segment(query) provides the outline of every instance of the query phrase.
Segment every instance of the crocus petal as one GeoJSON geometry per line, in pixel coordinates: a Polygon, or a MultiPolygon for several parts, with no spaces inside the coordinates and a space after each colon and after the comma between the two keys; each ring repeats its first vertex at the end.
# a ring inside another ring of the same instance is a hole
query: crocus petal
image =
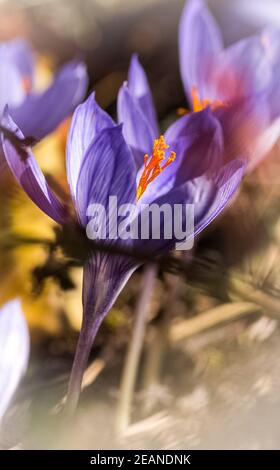
{"type": "MultiPolygon", "coordinates": [[[[227,206],[239,187],[245,170],[245,164],[243,160],[234,160],[223,167],[218,171],[216,175],[209,173],[176,187],[168,193],[155,200],[154,203],[160,206],[167,204],[173,206],[176,204],[183,206],[191,203],[194,207],[194,233],[187,233],[186,238],[182,243],[196,236],[206,228],[223,210],[227,206]]],[[[178,245],[181,241],[174,238],[167,239],[164,235],[167,226],[163,225],[165,221],[163,217],[159,221],[160,226],[157,230],[161,235],[159,239],[139,240],[136,241],[136,246],[155,252],[159,252],[173,250],[176,244],[178,245]]]]}
{"type": "Polygon", "coordinates": [[[77,107],[73,116],[67,140],[66,161],[67,175],[70,188],[73,199],[76,200],[77,182],[81,166],[87,150],[90,145],[93,141],[103,129],[113,127],[115,124],[109,115],[99,107],[95,100],[95,95],[93,92],[88,99],[82,104],[77,107]]]}
{"type": "MultiPolygon", "coordinates": [[[[186,181],[195,178],[208,171],[212,171],[221,167],[223,160],[223,134],[221,125],[217,119],[209,112],[208,116],[205,120],[201,119],[196,121],[201,124],[200,132],[196,132],[192,127],[193,133],[190,132],[189,137],[183,137],[177,140],[177,148],[176,145],[176,141],[170,143],[170,148],[174,148],[177,154],[174,164],[175,180],[173,185],[179,185],[186,181]]],[[[167,169],[170,173],[172,170],[171,165],[167,169]]],[[[166,177],[164,174],[165,171],[161,174],[166,177]]],[[[190,128],[192,125],[190,122],[190,128]]]]}
{"type": "MultiPolygon", "coordinates": [[[[207,171],[216,169],[217,170],[222,166],[223,158],[223,134],[221,124],[208,108],[199,113],[191,113],[181,118],[172,125],[166,132],[165,137],[166,141],[170,146],[170,150],[176,152],[176,157],[174,161],[160,173],[148,187],[139,201],[146,204],[162,194],[166,193],[176,186],[199,176],[207,171]]],[[[141,175],[143,168],[140,168],[138,175],[141,175]]]]}
{"type": "Polygon", "coordinates": [[[251,157],[249,161],[248,168],[249,171],[252,171],[265,157],[272,149],[279,139],[280,137],[280,116],[274,119],[271,124],[260,133],[258,135],[254,144],[254,152],[251,157]]]}
{"type": "Polygon", "coordinates": [[[181,74],[185,90],[191,100],[191,93],[192,87],[196,87],[201,98],[211,99],[212,96],[208,86],[208,78],[214,66],[214,57],[219,53],[222,48],[222,41],[219,29],[214,19],[202,0],[192,0],[187,1],[181,17],[179,29],[179,53],[181,74]]]}
{"type": "Polygon", "coordinates": [[[2,113],[6,104],[13,106],[19,106],[23,101],[27,92],[26,87],[31,88],[33,83],[34,59],[32,52],[27,43],[23,40],[16,39],[5,43],[0,44],[0,61],[1,65],[0,70],[0,113],[2,113]]]}
{"type": "MultiPolygon", "coordinates": [[[[138,230],[139,235],[149,229],[149,236],[139,236],[134,242],[135,248],[156,254],[173,250],[175,246],[176,242],[173,222],[173,210],[175,205],[179,206],[183,209],[190,199],[188,186],[187,183],[175,187],[165,194],[157,196],[153,201],[142,201],[142,197],[138,205],[138,210],[137,219],[133,220],[133,224],[138,230]],[[160,208],[166,206],[167,215],[156,216],[155,214],[158,209],[152,207],[156,205],[160,208]],[[152,210],[153,217],[149,214],[152,210]],[[168,237],[164,234],[169,233],[168,237]],[[153,237],[151,231],[152,229],[153,237]]],[[[182,224],[185,224],[185,211],[182,209],[182,224]]]]}
{"type": "Polygon", "coordinates": [[[78,179],[77,188],[77,193],[76,208],[81,224],[85,226],[89,220],[86,214],[90,204],[96,203],[101,204],[107,209],[109,200],[109,196],[116,196],[118,205],[134,202],[136,193],[136,171],[134,159],[131,153],[123,138],[121,125],[116,127],[103,129],[89,147],[83,160],[78,179]]]}
{"type": "Polygon", "coordinates": [[[256,156],[256,150],[257,142],[270,126],[270,112],[267,93],[260,93],[249,97],[237,100],[231,105],[218,109],[215,113],[221,124],[223,129],[225,147],[224,150],[224,162],[229,161],[234,159],[238,155],[244,155],[250,161],[250,165],[255,166],[255,162],[261,158],[256,156]]]}
{"type": "MultiPolygon", "coordinates": [[[[66,219],[66,211],[60,202],[56,197],[50,188],[31,150],[26,150],[27,155],[23,157],[11,142],[2,133],[2,145],[6,160],[16,179],[28,195],[37,206],[57,223],[63,224],[66,219]]],[[[23,134],[14,122],[9,114],[8,109],[6,108],[2,122],[5,127],[15,134],[19,138],[23,140],[24,136],[23,134]]]]}
{"type": "Polygon", "coordinates": [[[216,89],[216,97],[223,101],[228,102],[244,97],[253,95],[267,89],[271,83],[272,75],[272,68],[266,53],[263,41],[258,37],[251,37],[239,41],[222,52],[219,57],[219,60],[211,77],[212,86],[216,89]]]}
{"type": "Polygon", "coordinates": [[[15,66],[11,61],[2,61],[0,69],[0,116],[1,116],[7,103],[13,106],[19,106],[24,101],[25,97],[25,93],[24,89],[22,85],[22,80],[21,76],[19,72],[15,66]]]}
{"type": "Polygon", "coordinates": [[[264,51],[267,56],[272,63],[277,66],[279,65],[280,57],[280,30],[279,28],[267,27],[262,31],[261,36],[261,41],[264,47],[264,51]]]}
{"type": "Polygon", "coordinates": [[[9,61],[14,64],[22,78],[23,79],[29,79],[31,87],[33,78],[35,63],[33,51],[25,40],[21,39],[15,39],[1,44],[0,45],[0,54],[1,64],[6,61],[9,61]]]}
{"type": "Polygon", "coordinates": [[[279,85],[280,81],[280,29],[268,28],[263,31],[261,36],[261,40],[263,45],[266,56],[270,62],[272,69],[272,77],[269,92],[269,98],[271,119],[272,121],[278,118],[280,114],[280,89],[279,85]]]}
{"type": "Polygon", "coordinates": [[[0,310],[0,422],[12,399],[22,377],[26,371],[28,363],[30,342],[27,324],[22,311],[20,300],[13,300],[3,306],[0,310]]]}
{"type": "Polygon", "coordinates": [[[144,69],[140,63],[136,54],[133,54],[131,61],[128,76],[128,87],[133,97],[137,102],[141,110],[148,120],[151,127],[155,136],[159,135],[159,132],[155,108],[151,91],[146,74],[144,69]]]}
{"type": "Polygon", "coordinates": [[[123,123],[123,132],[126,142],[131,148],[137,167],[142,166],[144,155],[151,152],[155,138],[158,137],[153,128],[148,118],[144,113],[137,99],[134,97],[126,82],[120,90],[118,96],[118,101],[117,105],[118,109],[118,119],[120,123],[123,123]]]}
{"type": "Polygon", "coordinates": [[[88,81],[85,66],[82,62],[70,62],[61,68],[50,87],[43,93],[29,93],[20,107],[13,107],[10,114],[26,136],[31,136],[39,140],[54,130],[75,108],[80,103],[84,96],[88,81]]]}
{"type": "MultiPolygon", "coordinates": [[[[166,138],[170,144],[170,148],[176,150],[176,142],[177,144],[177,151],[176,158],[174,162],[173,172],[175,173],[175,184],[178,185],[190,179],[193,179],[208,171],[218,170],[221,166],[223,161],[223,152],[224,146],[222,126],[210,109],[208,108],[199,113],[193,113],[185,116],[180,120],[184,121],[184,129],[180,130],[182,123],[174,124],[166,133],[166,138]]],[[[172,164],[166,169],[172,172],[172,164]]],[[[164,175],[165,171],[162,174],[164,175]]]]}
{"type": "MultiPolygon", "coordinates": [[[[243,160],[236,160],[223,167],[217,172],[213,173],[209,172],[199,177],[189,181],[179,186],[174,187],[171,191],[154,200],[153,203],[161,207],[166,204],[173,209],[175,205],[179,205],[183,207],[187,204],[192,204],[194,207],[194,231],[187,233],[184,242],[196,236],[214,220],[228,204],[238,188],[241,182],[245,167],[243,160]]],[[[163,217],[157,219],[158,227],[154,225],[154,230],[161,235],[156,239],[139,239],[134,244],[139,248],[143,248],[155,252],[168,251],[173,249],[181,241],[176,239],[172,219],[168,218],[168,221],[163,217]],[[169,239],[164,236],[167,228],[166,225],[170,220],[170,228],[172,235],[169,239]]],[[[139,216],[139,220],[145,210],[143,206],[142,212],[139,216]]],[[[186,222],[183,217],[183,224],[186,222]]],[[[183,211],[183,216],[187,215],[183,211]]]]}
{"type": "Polygon", "coordinates": [[[230,162],[219,171],[214,179],[210,178],[206,175],[197,179],[194,183],[193,188],[193,201],[195,205],[195,237],[203,230],[217,217],[228,204],[239,187],[246,167],[244,160],[237,159],[230,162]]]}

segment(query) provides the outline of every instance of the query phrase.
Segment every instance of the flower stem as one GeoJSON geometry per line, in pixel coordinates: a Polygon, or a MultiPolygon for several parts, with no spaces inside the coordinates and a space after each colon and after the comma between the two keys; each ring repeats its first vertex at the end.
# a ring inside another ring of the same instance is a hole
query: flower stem
{"type": "Polygon", "coordinates": [[[150,309],[152,295],[157,273],[157,269],[155,265],[148,265],[144,271],[140,293],[136,307],[135,320],[132,335],[128,349],[120,385],[120,397],[117,412],[117,423],[116,421],[117,432],[124,432],[129,425],[130,421],[131,406],[137,373],[138,366],[143,344],[147,319],[150,309]]]}
{"type": "Polygon", "coordinates": [[[76,410],[81,391],[84,372],[86,368],[91,349],[97,332],[101,323],[101,319],[97,317],[93,322],[88,320],[87,316],[84,315],[84,317],[73,364],[69,382],[66,402],[64,411],[67,416],[72,416],[76,410]]]}
{"type": "MultiPolygon", "coordinates": [[[[108,263],[107,259],[98,253],[88,259],[84,266],[83,287],[82,297],[83,301],[83,319],[70,379],[65,409],[66,415],[72,415],[76,409],[81,391],[84,372],[86,368],[92,346],[97,333],[102,322],[118,296],[121,290],[134,270],[131,268],[120,271],[119,264],[108,263]]],[[[116,260],[120,263],[120,259],[116,260]]]]}

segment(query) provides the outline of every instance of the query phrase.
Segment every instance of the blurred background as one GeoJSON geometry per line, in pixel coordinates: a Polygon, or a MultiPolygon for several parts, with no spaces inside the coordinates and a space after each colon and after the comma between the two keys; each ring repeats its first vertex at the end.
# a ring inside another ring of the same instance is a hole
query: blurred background
{"type": "MultiPolygon", "coordinates": [[[[159,272],[145,334],[135,393],[130,407],[131,423],[124,434],[116,433],[116,411],[120,397],[119,389],[127,350],[130,341],[142,270],[136,272],[120,296],[101,329],[92,352],[79,410],[73,428],[60,423],[61,399],[65,394],[81,321],[81,269],[75,268],[59,277],[42,278],[40,270],[48,255],[40,244],[9,244],[12,235],[53,239],[53,223],[27,199],[7,172],[0,185],[0,304],[19,295],[30,327],[32,346],[28,372],[5,419],[0,432],[0,448],[141,448],[180,449],[221,448],[246,449],[279,448],[280,390],[280,293],[279,260],[280,234],[279,147],[278,143],[266,160],[246,179],[239,195],[223,218],[216,221],[199,239],[185,272],[171,275],[163,270],[159,272]]],[[[149,77],[162,129],[177,116],[178,108],[186,106],[178,65],[177,28],[184,1],[180,0],[0,0],[0,40],[5,41],[17,37],[27,38],[38,58],[37,76],[38,86],[45,86],[60,65],[74,57],[85,59],[89,74],[89,91],[95,88],[98,103],[115,117],[117,91],[126,77],[131,54],[137,51],[149,77]]],[[[225,45],[256,32],[269,25],[280,26],[280,4],[278,0],[210,0],[209,5],[222,29],[225,45]]],[[[46,174],[55,174],[58,182],[66,188],[64,153],[67,131],[70,120],[66,120],[56,131],[35,147],[35,154],[46,174]]]]}

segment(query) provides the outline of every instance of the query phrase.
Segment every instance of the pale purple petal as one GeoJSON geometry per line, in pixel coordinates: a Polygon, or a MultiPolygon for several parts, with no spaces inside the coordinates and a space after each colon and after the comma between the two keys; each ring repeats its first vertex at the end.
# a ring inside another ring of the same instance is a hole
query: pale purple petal
{"type": "MultiPolygon", "coordinates": [[[[181,123],[175,124],[168,129],[165,136],[169,143],[171,148],[178,152],[174,164],[173,170],[176,176],[175,183],[177,185],[199,176],[207,171],[217,170],[221,167],[223,160],[224,143],[222,126],[210,109],[208,108],[198,113],[192,113],[181,118],[181,123]],[[183,120],[185,126],[182,128],[183,120]],[[176,149],[176,144],[178,142],[176,149]]],[[[171,171],[173,164],[165,170],[171,171]]]]}
{"type": "Polygon", "coordinates": [[[280,116],[279,116],[273,120],[271,124],[270,124],[263,130],[258,134],[254,142],[254,150],[250,157],[248,166],[248,170],[251,171],[262,161],[273,148],[278,141],[280,137],[280,116]]]}
{"type": "Polygon", "coordinates": [[[88,80],[85,65],[81,62],[73,62],[69,63],[62,67],[55,77],[53,82],[49,88],[43,93],[29,93],[20,107],[13,107],[10,114],[26,136],[31,136],[38,140],[55,130],[58,125],[68,116],[83,99],[87,86],[88,80]]]}
{"type": "Polygon", "coordinates": [[[260,93],[249,97],[237,100],[231,105],[218,109],[215,113],[221,124],[223,129],[225,147],[224,152],[224,160],[229,161],[233,159],[238,155],[242,155],[250,161],[250,165],[255,166],[257,160],[261,159],[256,153],[257,140],[263,135],[270,126],[270,112],[268,100],[266,93],[260,93]]]}
{"type": "Polygon", "coordinates": [[[145,71],[139,61],[138,56],[134,54],[131,60],[128,76],[128,87],[133,97],[137,102],[144,115],[145,115],[152,129],[155,136],[158,136],[159,132],[157,119],[156,112],[151,91],[145,71]]]}
{"type": "Polygon", "coordinates": [[[12,106],[20,106],[23,102],[25,98],[26,94],[22,85],[22,78],[19,72],[14,64],[10,61],[2,61],[0,68],[0,117],[3,112],[6,105],[9,104],[12,106]]]}
{"type": "Polygon", "coordinates": [[[154,141],[158,136],[151,125],[149,120],[139,105],[138,100],[134,97],[126,83],[125,82],[120,90],[118,96],[118,119],[120,123],[123,123],[123,132],[125,140],[132,150],[136,164],[138,167],[142,165],[144,160],[144,156],[147,152],[149,155],[152,150],[154,141]]]}
{"type": "MultiPolygon", "coordinates": [[[[139,202],[146,203],[152,200],[156,197],[169,191],[175,186],[197,177],[209,170],[218,170],[222,165],[224,155],[223,134],[221,126],[218,120],[208,108],[199,113],[191,113],[181,118],[177,121],[166,131],[165,136],[166,141],[170,146],[169,151],[176,151],[176,157],[174,161],[160,173],[148,187],[139,202]]],[[[143,167],[138,171],[138,181],[143,169],[143,167]]],[[[169,157],[167,152],[166,157],[169,157]]]]}
{"type": "Polygon", "coordinates": [[[269,92],[269,100],[271,116],[271,120],[274,120],[278,118],[280,114],[280,85],[279,87],[280,79],[280,29],[268,28],[263,31],[261,36],[261,40],[264,47],[265,54],[271,64],[272,68],[272,77],[269,92]]]}
{"type": "Polygon", "coordinates": [[[230,102],[241,98],[253,95],[267,90],[270,85],[272,77],[272,68],[268,58],[265,52],[265,48],[262,40],[258,37],[250,37],[237,42],[222,52],[219,57],[219,60],[211,77],[212,86],[216,89],[216,94],[219,99],[226,102],[230,102]]]}
{"type": "Polygon", "coordinates": [[[211,91],[209,91],[209,75],[211,75],[213,67],[215,67],[215,58],[222,48],[222,41],[219,29],[213,17],[202,0],[192,0],[187,1],[181,17],[179,29],[179,54],[181,75],[186,92],[191,100],[191,93],[192,87],[196,87],[201,98],[212,98],[211,91]]]}
{"type": "Polygon", "coordinates": [[[118,205],[134,202],[136,195],[136,172],[135,163],[131,153],[123,138],[121,125],[116,127],[103,129],[89,147],[83,160],[77,184],[77,192],[76,209],[81,223],[84,227],[89,219],[86,214],[90,204],[97,203],[101,204],[107,209],[110,195],[118,197],[118,205]]]}
{"type": "Polygon", "coordinates": [[[13,300],[3,306],[0,310],[0,422],[4,415],[15,393],[21,379],[25,373],[28,365],[30,342],[28,328],[22,309],[21,304],[19,300],[13,300]]]}
{"type": "Polygon", "coordinates": [[[261,40],[264,46],[266,54],[273,64],[279,64],[280,56],[280,29],[269,26],[262,31],[261,36],[261,40]]]}
{"type": "MultiPolygon", "coordinates": [[[[62,224],[66,221],[67,214],[65,209],[50,188],[34,156],[30,150],[27,151],[27,156],[23,157],[9,140],[2,134],[2,144],[4,153],[8,164],[16,179],[34,203],[44,212],[56,222],[62,224]]],[[[4,113],[3,125],[21,139],[25,137],[24,136],[12,119],[7,109],[6,109],[4,113]]]]}
{"type": "Polygon", "coordinates": [[[4,61],[9,61],[14,64],[22,78],[28,78],[30,81],[30,85],[32,85],[35,64],[34,55],[32,50],[29,45],[25,40],[21,39],[15,39],[8,42],[0,43],[0,52],[1,66],[4,61]]]}
{"type": "MultiPolygon", "coordinates": [[[[154,200],[146,201],[141,198],[138,204],[138,212],[137,219],[133,220],[133,225],[137,227],[139,236],[134,242],[135,248],[143,250],[145,252],[150,252],[156,255],[160,253],[173,250],[177,241],[175,237],[173,221],[173,209],[175,204],[184,208],[190,198],[188,182],[184,184],[175,187],[168,192],[155,198],[154,200]],[[159,217],[155,216],[155,209],[152,214],[150,211],[154,204],[160,207],[166,205],[167,216],[163,216],[163,214],[159,217]],[[149,236],[142,237],[140,234],[146,228],[147,232],[149,230],[149,236]],[[164,235],[167,230],[170,234],[170,238],[164,235]]],[[[182,211],[183,219],[183,225],[185,222],[185,210],[182,211]]]]}
{"type": "Polygon", "coordinates": [[[209,178],[207,174],[195,181],[194,180],[193,195],[193,201],[195,205],[195,235],[197,235],[209,225],[223,210],[227,206],[239,187],[246,167],[243,160],[233,160],[222,168],[217,174],[215,178],[209,178]]]}
{"type": "Polygon", "coordinates": [[[73,116],[67,140],[66,161],[67,175],[70,188],[73,199],[76,200],[77,186],[77,182],[81,166],[87,150],[90,145],[93,141],[103,129],[113,127],[115,125],[112,119],[105,111],[100,108],[96,102],[94,93],[92,93],[88,99],[82,104],[78,106],[73,116]]]}
{"type": "Polygon", "coordinates": [[[31,88],[33,83],[34,59],[32,52],[28,45],[25,41],[16,39],[5,43],[0,44],[0,113],[2,113],[6,104],[13,106],[20,106],[24,100],[26,95],[26,84],[31,88]]]}
{"type": "MultiPolygon", "coordinates": [[[[194,204],[194,233],[187,234],[187,239],[193,238],[208,226],[222,211],[230,202],[240,185],[245,168],[243,160],[234,160],[214,173],[208,172],[175,188],[152,202],[160,206],[167,204],[173,207],[176,204],[182,205],[189,204],[194,204]]],[[[134,243],[138,247],[157,252],[172,250],[180,240],[175,239],[173,231],[173,237],[169,240],[163,235],[166,228],[163,217],[158,221],[159,225],[158,232],[161,234],[159,239],[138,240],[134,243]]]]}

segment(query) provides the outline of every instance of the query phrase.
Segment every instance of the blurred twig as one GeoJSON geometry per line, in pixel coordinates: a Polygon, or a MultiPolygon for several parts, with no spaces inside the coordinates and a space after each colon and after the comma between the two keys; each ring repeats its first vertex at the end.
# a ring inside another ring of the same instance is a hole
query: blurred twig
{"type": "Polygon", "coordinates": [[[116,423],[117,431],[123,433],[128,427],[130,423],[131,404],[134,390],[138,367],[140,357],[145,333],[147,318],[150,311],[151,303],[151,299],[153,292],[154,284],[156,279],[157,271],[153,265],[149,265],[143,274],[142,285],[140,289],[140,294],[136,308],[135,315],[135,321],[122,375],[120,390],[120,397],[117,412],[117,419],[116,423]]]}
{"type": "Polygon", "coordinates": [[[279,319],[280,313],[280,298],[267,293],[260,289],[258,289],[253,286],[243,282],[242,279],[235,277],[231,284],[231,288],[233,292],[244,299],[248,301],[253,302],[266,310],[267,315],[272,315],[279,319]]]}
{"type": "MultiPolygon", "coordinates": [[[[170,339],[169,336],[170,322],[175,312],[176,306],[177,305],[176,301],[179,295],[180,289],[182,286],[182,279],[178,277],[171,278],[171,283],[167,288],[167,294],[163,304],[162,304],[159,318],[155,325],[150,329],[150,337],[148,342],[147,353],[143,374],[143,386],[144,390],[149,392],[152,388],[160,383],[160,379],[164,358],[169,346],[170,339]]],[[[146,400],[145,407],[148,408],[148,400],[146,400]]]]}
{"type": "Polygon", "coordinates": [[[256,304],[247,302],[241,302],[237,303],[229,303],[221,305],[195,317],[178,323],[173,325],[170,330],[170,340],[174,343],[194,335],[218,325],[228,322],[249,314],[259,313],[262,311],[261,307],[256,304]]]}
{"type": "Polygon", "coordinates": [[[164,427],[168,427],[170,419],[166,413],[161,411],[143,420],[139,421],[132,425],[127,428],[124,432],[123,437],[127,438],[129,437],[136,436],[140,434],[150,432],[156,429],[164,427]]]}

